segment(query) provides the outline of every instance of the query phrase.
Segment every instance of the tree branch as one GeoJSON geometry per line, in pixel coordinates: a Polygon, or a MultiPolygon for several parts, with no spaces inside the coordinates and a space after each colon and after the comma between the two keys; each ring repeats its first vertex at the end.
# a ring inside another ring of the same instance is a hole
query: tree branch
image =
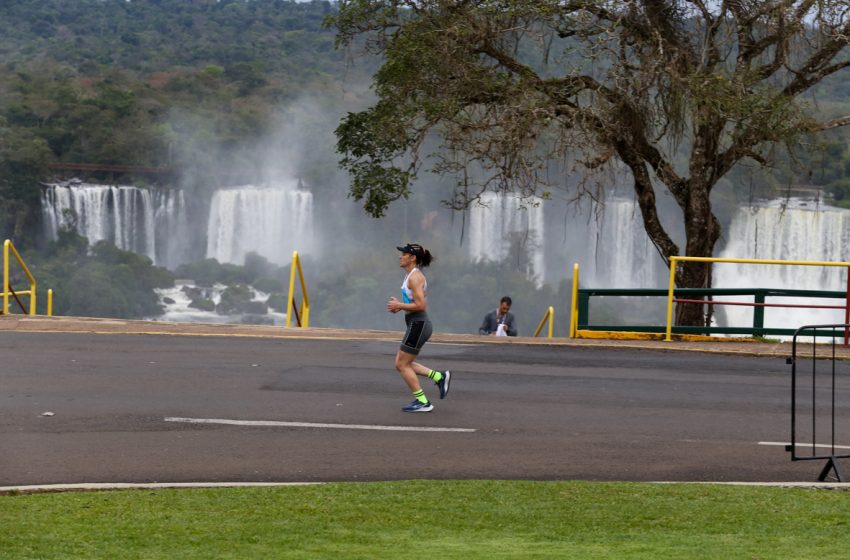
{"type": "Polygon", "coordinates": [[[848,115],[825,122],[814,125],[808,131],[814,133],[850,125],[850,115],[848,115]]]}
{"type": "Polygon", "coordinates": [[[791,97],[798,95],[827,76],[843,68],[850,66],[850,60],[826,66],[837,54],[847,46],[848,42],[847,38],[850,34],[850,21],[848,21],[841,30],[836,30],[835,36],[824,44],[822,48],[812,54],[806,62],[799,70],[795,71],[796,77],[783,89],[782,94],[791,97]]]}
{"type": "Polygon", "coordinates": [[[844,68],[850,67],[850,60],[848,60],[825,67],[815,73],[804,78],[800,76],[783,89],[782,95],[789,96],[796,96],[819,82],[827,76],[836,72],[844,68]]]}

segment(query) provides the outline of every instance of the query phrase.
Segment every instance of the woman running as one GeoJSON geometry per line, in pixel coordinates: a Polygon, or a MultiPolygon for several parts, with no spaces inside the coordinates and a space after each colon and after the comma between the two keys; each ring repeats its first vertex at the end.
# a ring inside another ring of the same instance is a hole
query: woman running
{"type": "Polygon", "coordinates": [[[445,398],[449,391],[451,372],[430,369],[414,361],[419,352],[432,333],[432,326],[427,313],[427,282],[420,269],[428,266],[434,259],[430,252],[418,244],[409,244],[397,248],[401,253],[398,265],[408,273],[401,287],[402,302],[392,296],[387,303],[388,312],[394,313],[404,310],[407,329],[395,360],[395,366],[414,396],[414,400],[401,409],[405,412],[429,412],[434,408],[422,389],[417,376],[429,377],[439,388],[440,399],[445,398]]]}

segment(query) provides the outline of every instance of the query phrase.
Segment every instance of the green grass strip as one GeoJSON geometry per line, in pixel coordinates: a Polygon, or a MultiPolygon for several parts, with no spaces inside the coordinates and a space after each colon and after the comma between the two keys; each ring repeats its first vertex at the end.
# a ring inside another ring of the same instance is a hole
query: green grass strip
{"type": "Polygon", "coordinates": [[[850,492],[795,488],[615,483],[504,481],[410,481],[382,483],[345,483],[309,486],[246,488],[134,490],[0,496],[0,559],[172,559],[252,559],[357,559],[425,557],[441,559],[592,559],[725,558],[767,559],[790,558],[847,559],[850,544],[850,492]]]}

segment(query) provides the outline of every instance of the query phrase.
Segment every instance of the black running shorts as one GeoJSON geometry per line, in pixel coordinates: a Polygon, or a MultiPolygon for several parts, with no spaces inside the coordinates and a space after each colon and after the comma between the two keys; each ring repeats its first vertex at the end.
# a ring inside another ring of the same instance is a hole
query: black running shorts
{"type": "Polygon", "coordinates": [[[417,355],[428,340],[432,333],[432,325],[426,313],[422,312],[408,313],[405,317],[407,329],[401,343],[400,349],[408,354],[417,355]]]}

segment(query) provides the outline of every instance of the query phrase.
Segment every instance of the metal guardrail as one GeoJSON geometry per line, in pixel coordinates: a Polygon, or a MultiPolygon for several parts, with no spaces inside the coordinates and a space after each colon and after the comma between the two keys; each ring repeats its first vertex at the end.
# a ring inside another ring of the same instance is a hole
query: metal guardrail
{"type": "MultiPolygon", "coordinates": [[[[820,298],[846,299],[847,293],[839,291],[800,290],[784,290],[760,288],[709,289],[691,288],[674,289],[674,301],[681,299],[690,301],[707,296],[752,296],[754,309],[752,327],[684,326],[672,326],[671,332],[675,334],[735,334],[756,336],[775,335],[792,336],[796,329],[764,328],[764,308],[773,306],[780,307],[784,305],[766,303],[769,297],[820,298]]],[[[608,331],[622,331],[652,333],[665,333],[666,325],[589,325],[590,298],[598,297],[670,297],[667,289],[576,289],[575,329],[572,336],[575,336],[578,330],[608,331]]],[[[720,305],[720,303],[712,300],[704,300],[703,305],[720,305]]],[[[794,307],[825,307],[821,306],[796,305],[794,307]]],[[[830,307],[844,309],[844,305],[830,307]]]]}
{"type": "Polygon", "coordinates": [[[548,334],[547,338],[552,338],[553,336],[554,310],[552,306],[549,306],[543,317],[537,327],[532,337],[537,337],[540,333],[548,318],[548,334]]]}
{"type": "MultiPolygon", "coordinates": [[[[579,330],[590,331],[611,331],[662,334],[669,341],[674,333],[688,335],[737,334],[754,336],[775,335],[792,336],[795,329],[764,328],[764,307],[820,308],[841,309],[845,310],[845,322],[850,324],[850,262],[790,261],[755,259],[714,258],[692,257],[671,257],[670,282],[668,289],[579,289],[579,264],[574,263],[569,337],[578,338],[579,330]],[[674,288],[676,263],[681,261],[716,262],[730,263],[848,267],[848,285],[846,291],[798,290],[759,288],[729,289],[707,288],[674,288]],[[589,301],[592,296],[667,297],[667,317],[665,326],[643,325],[589,325],[589,301]],[[736,305],[754,307],[752,327],[672,326],[672,315],[673,303],[686,303],[710,306],[719,305],[736,305]],[[790,304],[768,303],[767,297],[824,298],[844,299],[841,305],[790,304]],[[723,301],[702,298],[716,296],[753,296],[753,302],[723,301]]],[[[845,347],[850,340],[850,329],[844,335],[845,347]]]]}
{"type": "MultiPolygon", "coordinates": [[[[845,323],[850,323],[850,262],[799,261],[791,260],[758,259],[722,258],[704,257],[670,256],[667,314],[665,340],[670,341],[673,330],[672,321],[674,296],[680,291],[675,289],[675,275],[678,262],[730,263],[768,265],[788,265],[834,267],[843,267],[848,269],[847,290],[844,295],[846,302],[844,306],[837,307],[845,309],[845,323]]],[[[763,307],[767,304],[757,302],[751,305],[763,307]]],[[[717,302],[705,302],[712,304],[720,304],[717,302]]],[[[843,343],[848,344],[847,336],[843,343]]],[[[774,333],[778,334],[792,334],[790,333],[774,333]]],[[[694,303],[686,301],[684,303],[694,303]]]]}
{"type": "Polygon", "coordinates": [[[836,403],[836,397],[847,394],[850,384],[850,363],[836,359],[836,338],[843,338],[850,324],[808,325],[799,327],[794,334],[792,344],[792,355],[786,362],[792,366],[791,385],[791,439],[785,450],[791,452],[791,461],[826,460],[818,479],[824,482],[832,470],[838,482],[845,482],[837,460],[850,458],[850,453],[838,454],[837,449],[850,449],[850,447],[835,445],[838,438],[850,439],[850,419],[847,415],[847,402],[836,403]],[[798,366],[798,336],[817,337],[832,336],[832,344],[813,344],[809,372],[798,366]],[[845,413],[842,418],[836,413],[845,413]],[[804,382],[797,382],[802,377],[804,382]]]}
{"type": "Polygon", "coordinates": [[[28,312],[18,296],[29,295],[29,315],[36,315],[36,280],[29,270],[19,253],[14,246],[10,239],[4,241],[3,250],[3,268],[2,315],[9,315],[9,300],[10,296],[14,298],[25,314],[28,312]],[[10,254],[14,256],[29,281],[30,289],[22,291],[15,291],[12,287],[10,281],[10,254]]]}
{"type": "Polygon", "coordinates": [[[288,296],[285,327],[288,328],[291,326],[291,318],[293,314],[295,315],[297,326],[306,329],[309,325],[310,306],[307,289],[302,267],[298,251],[293,252],[288,296]],[[300,282],[302,298],[300,309],[295,305],[295,285],[296,271],[300,282]]]}

